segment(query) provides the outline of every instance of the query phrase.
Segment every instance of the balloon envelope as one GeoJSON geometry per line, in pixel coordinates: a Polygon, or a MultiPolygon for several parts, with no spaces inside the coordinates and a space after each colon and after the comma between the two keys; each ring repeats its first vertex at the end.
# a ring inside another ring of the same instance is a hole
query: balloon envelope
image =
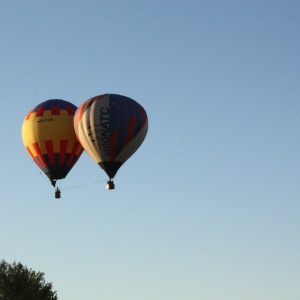
{"type": "Polygon", "coordinates": [[[77,107],[71,103],[67,101],[59,99],[50,99],[38,105],[29,111],[23,122],[22,129],[22,137],[25,148],[38,166],[48,177],[55,187],[56,180],[65,178],[76,162],[82,153],[83,149],[78,140],[74,132],[73,121],[77,107]]]}
{"type": "Polygon", "coordinates": [[[110,178],[113,178],[123,163],[139,148],[146,136],[148,128],[148,122],[147,115],[143,107],[133,99],[123,96],[115,94],[104,94],[89,99],[80,105],[74,117],[74,126],[75,132],[82,146],[93,159],[97,162],[110,178]]]}

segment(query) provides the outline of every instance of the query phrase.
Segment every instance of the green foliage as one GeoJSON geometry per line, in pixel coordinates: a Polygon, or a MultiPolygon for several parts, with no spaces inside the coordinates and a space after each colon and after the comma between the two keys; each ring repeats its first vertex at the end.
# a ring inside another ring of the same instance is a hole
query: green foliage
{"type": "Polygon", "coordinates": [[[52,291],[52,283],[46,283],[44,277],[44,273],[40,272],[36,272],[24,266],[20,263],[16,263],[8,264],[5,260],[1,260],[0,265],[0,300],[58,300],[56,291],[52,291]]]}

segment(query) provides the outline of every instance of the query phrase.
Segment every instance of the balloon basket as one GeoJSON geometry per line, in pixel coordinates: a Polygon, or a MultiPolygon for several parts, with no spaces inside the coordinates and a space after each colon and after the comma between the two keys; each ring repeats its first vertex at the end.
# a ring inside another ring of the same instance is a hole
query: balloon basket
{"type": "Polygon", "coordinates": [[[56,187],[55,194],[55,198],[58,198],[56,199],[61,198],[61,191],[57,188],[56,187]]]}
{"type": "Polygon", "coordinates": [[[115,187],[114,182],[112,180],[108,180],[110,181],[107,181],[106,188],[108,190],[113,190],[115,187]]]}

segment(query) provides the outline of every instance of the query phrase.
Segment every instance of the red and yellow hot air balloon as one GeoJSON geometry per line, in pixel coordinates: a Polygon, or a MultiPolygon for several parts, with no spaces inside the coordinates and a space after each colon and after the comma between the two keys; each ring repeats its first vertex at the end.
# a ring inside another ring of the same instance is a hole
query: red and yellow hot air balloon
{"type": "Polygon", "coordinates": [[[41,103],[29,111],[23,122],[22,129],[22,137],[25,148],[34,161],[38,166],[49,178],[54,187],[57,180],[65,178],[79,158],[83,151],[83,149],[76,136],[74,131],[73,122],[74,117],[77,107],[71,103],[67,101],[59,99],[52,99],[41,103]]]}
{"type": "Polygon", "coordinates": [[[105,94],[90,98],[80,105],[77,110],[74,119],[74,129],[79,141],[88,154],[96,161],[109,177],[107,188],[112,190],[114,187],[113,179],[118,170],[131,155],[140,147],[146,136],[148,128],[148,122],[147,115],[143,107],[134,100],[125,96],[114,94],[105,94]]]}

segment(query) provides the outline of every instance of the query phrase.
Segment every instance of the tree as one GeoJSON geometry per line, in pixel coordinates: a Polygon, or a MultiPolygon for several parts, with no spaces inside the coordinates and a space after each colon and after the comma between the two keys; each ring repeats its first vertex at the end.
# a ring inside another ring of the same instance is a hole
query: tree
{"type": "Polygon", "coordinates": [[[0,265],[0,300],[57,300],[57,292],[52,290],[52,283],[46,283],[44,277],[44,273],[40,272],[36,272],[28,268],[20,263],[15,262],[11,264],[7,263],[5,260],[1,260],[0,265]]]}

